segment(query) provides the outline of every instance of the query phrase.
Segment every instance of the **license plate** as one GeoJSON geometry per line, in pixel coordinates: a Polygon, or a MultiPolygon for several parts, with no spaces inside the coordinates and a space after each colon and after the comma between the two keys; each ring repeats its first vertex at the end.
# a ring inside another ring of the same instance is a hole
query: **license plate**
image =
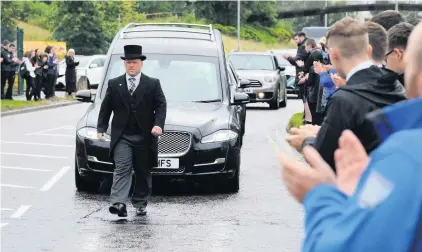
{"type": "Polygon", "coordinates": [[[244,89],[245,93],[253,93],[252,89],[248,88],[246,88],[244,89]]]}
{"type": "Polygon", "coordinates": [[[158,166],[155,168],[166,169],[178,169],[179,167],[179,159],[175,158],[158,158],[158,166]]]}

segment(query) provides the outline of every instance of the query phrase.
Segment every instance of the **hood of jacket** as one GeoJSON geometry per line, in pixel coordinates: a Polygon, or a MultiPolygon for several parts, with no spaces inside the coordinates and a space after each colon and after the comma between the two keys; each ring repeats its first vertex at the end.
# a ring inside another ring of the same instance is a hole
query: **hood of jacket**
{"type": "Polygon", "coordinates": [[[381,108],[406,99],[406,91],[399,79],[400,75],[391,71],[389,72],[379,68],[379,67],[374,65],[369,68],[358,71],[350,78],[346,85],[340,88],[341,89],[348,92],[352,92],[361,97],[375,104],[381,108]]]}

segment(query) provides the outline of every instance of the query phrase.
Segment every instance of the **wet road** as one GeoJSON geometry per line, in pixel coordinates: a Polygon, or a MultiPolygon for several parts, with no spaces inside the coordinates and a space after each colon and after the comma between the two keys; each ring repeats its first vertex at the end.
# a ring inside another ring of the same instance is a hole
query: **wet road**
{"type": "MultiPolygon", "coordinates": [[[[75,128],[76,122],[84,113],[89,104],[83,104],[44,111],[1,118],[1,251],[8,252],[57,251],[61,252],[92,251],[152,251],[156,252],[169,251],[240,251],[291,252],[300,250],[300,243],[303,236],[303,212],[301,206],[290,198],[281,182],[278,156],[273,145],[267,140],[275,137],[274,129],[279,128],[280,137],[284,137],[286,124],[290,115],[302,109],[300,100],[290,99],[287,107],[276,111],[267,109],[267,105],[255,105],[247,111],[246,133],[242,150],[240,191],[236,194],[215,194],[201,191],[187,185],[179,184],[172,185],[169,190],[154,195],[147,209],[149,214],[144,217],[133,217],[134,211],[130,205],[128,220],[119,220],[108,213],[108,194],[90,194],[77,192],[74,185],[74,160],[75,128]],[[176,187],[183,188],[174,193],[176,187]]],[[[291,149],[285,144],[279,145],[285,152],[291,149]]]]}

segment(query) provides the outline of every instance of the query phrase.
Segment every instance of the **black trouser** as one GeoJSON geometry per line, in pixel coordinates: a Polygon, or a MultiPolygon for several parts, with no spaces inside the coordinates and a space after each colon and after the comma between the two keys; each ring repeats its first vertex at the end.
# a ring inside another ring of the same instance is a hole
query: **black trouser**
{"type": "Polygon", "coordinates": [[[4,99],[12,99],[13,92],[13,88],[16,72],[14,71],[2,71],[1,74],[1,98],[4,99]],[[8,86],[6,94],[4,92],[6,82],[8,82],[8,86]]]}
{"type": "Polygon", "coordinates": [[[35,79],[30,76],[26,76],[25,78],[26,84],[26,97],[28,101],[32,99],[32,96],[34,96],[34,99],[37,100],[36,93],[35,79]]]}
{"type": "Polygon", "coordinates": [[[52,85],[52,95],[54,98],[55,94],[55,89],[57,81],[58,75],[56,74],[55,73],[53,81],[51,82],[53,82],[52,85]]]}
{"type": "Polygon", "coordinates": [[[35,82],[35,95],[36,99],[41,99],[41,91],[43,84],[43,79],[42,75],[36,75],[35,82]]]}
{"type": "Polygon", "coordinates": [[[49,74],[48,74],[46,79],[45,91],[46,99],[53,97],[53,91],[54,81],[55,75],[49,74]]]}
{"type": "Polygon", "coordinates": [[[316,112],[317,104],[316,102],[309,102],[308,100],[308,105],[311,112],[312,118],[312,124],[315,125],[321,125],[323,121],[324,117],[324,113],[320,113],[316,112]]]}

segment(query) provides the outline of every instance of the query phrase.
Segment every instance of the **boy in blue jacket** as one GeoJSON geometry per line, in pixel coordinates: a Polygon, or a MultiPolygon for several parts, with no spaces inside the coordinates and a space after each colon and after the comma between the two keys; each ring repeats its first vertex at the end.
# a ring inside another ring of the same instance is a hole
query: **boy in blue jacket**
{"type": "Polygon", "coordinates": [[[300,162],[295,162],[281,155],[284,181],[289,191],[298,201],[303,203],[306,212],[305,227],[306,235],[303,245],[303,251],[343,252],[376,251],[389,252],[422,251],[422,106],[422,36],[422,23],[420,23],[411,34],[404,60],[406,64],[405,84],[409,100],[395,104],[369,114],[367,118],[373,122],[382,144],[368,156],[357,138],[349,131],[345,131],[339,141],[339,147],[335,155],[337,177],[317,152],[311,147],[306,147],[303,152],[311,168],[300,162]]]}

